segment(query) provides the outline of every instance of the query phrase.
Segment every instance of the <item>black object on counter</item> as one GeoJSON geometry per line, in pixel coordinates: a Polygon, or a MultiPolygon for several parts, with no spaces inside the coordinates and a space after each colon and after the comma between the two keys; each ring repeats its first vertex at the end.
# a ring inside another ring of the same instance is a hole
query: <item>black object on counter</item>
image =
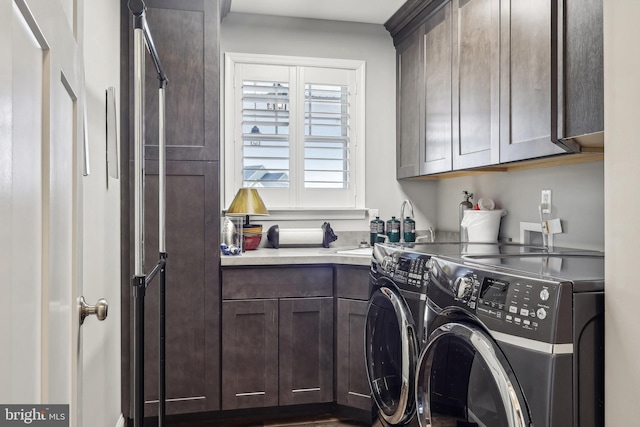
{"type": "Polygon", "coordinates": [[[272,247],[276,249],[279,249],[279,226],[277,225],[273,225],[268,229],[267,234],[267,238],[272,247]]]}
{"type": "Polygon", "coordinates": [[[322,226],[323,234],[323,239],[322,246],[325,248],[329,248],[329,244],[334,241],[338,240],[338,236],[336,235],[328,222],[324,222],[322,226]]]}

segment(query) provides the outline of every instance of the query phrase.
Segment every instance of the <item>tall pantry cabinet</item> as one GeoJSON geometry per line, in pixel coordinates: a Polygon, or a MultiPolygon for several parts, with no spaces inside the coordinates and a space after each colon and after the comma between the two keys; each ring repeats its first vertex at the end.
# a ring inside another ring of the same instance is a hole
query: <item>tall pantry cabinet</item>
{"type": "MultiPolygon", "coordinates": [[[[167,414],[174,414],[218,410],[220,399],[220,351],[218,338],[220,294],[219,273],[219,86],[220,55],[219,51],[220,5],[219,0],[145,0],[147,8],[146,16],[160,60],[169,80],[166,91],[166,250],[168,254],[166,288],[166,371],[167,414]]],[[[121,2],[121,136],[122,301],[122,409],[125,417],[132,417],[131,380],[133,376],[132,353],[132,301],[130,281],[133,271],[133,59],[133,22],[125,0],[121,2]]],[[[145,206],[144,213],[145,273],[149,273],[158,260],[158,82],[151,59],[147,54],[145,85],[145,206]]],[[[145,416],[157,416],[158,384],[158,279],[147,286],[145,302],[145,416]]]]}

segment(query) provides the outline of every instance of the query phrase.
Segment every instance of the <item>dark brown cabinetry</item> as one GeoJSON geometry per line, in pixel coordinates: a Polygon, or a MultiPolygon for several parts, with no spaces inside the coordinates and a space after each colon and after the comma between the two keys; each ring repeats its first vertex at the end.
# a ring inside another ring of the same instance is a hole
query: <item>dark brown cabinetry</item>
{"type": "Polygon", "coordinates": [[[576,1],[434,0],[425,2],[409,1],[385,24],[393,37],[397,49],[398,109],[397,131],[398,179],[502,164],[561,154],[602,142],[603,93],[602,84],[602,0],[591,0],[583,4],[576,1]],[[419,154],[418,171],[411,158],[419,154]],[[416,120],[414,111],[421,111],[416,120]],[[416,148],[415,135],[420,139],[416,148]]]}
{"type": "Polygon", "coordinates": [[[499,125],[500,31],[500,0],[452,0],[453,20],[452,24],[453,40],[452,70],[453,74],[453,118],[453,169],[463,169],[499,163],[499,125]]]}
{"type": "MultiPolygon", "coordinates": [[[[144,0],[147,7],[146,15],[162,65],[169,79],[166,94],[166,139],[168,160],[219,160],[219,78],[220,72],[219,29],[220,14],[218,0],[144,0]]],[[[145,158],[158,160],[158,81],[151,58],[147,54],[145,68],[145,127],[146,135],[145,158]]],[[[131,42],[128,47],[130,57],[134,54],[131,42]]],[[[133,158],[133,147],[129,148],[131,158],[133,158]]]]}
{"type": "Polygon", "coordinates": [[[568,151],[602,151],[604,142],[604,78],[603,55],[603,0],[551,0],[551,15],[553,32],[552,43],[552,138],[568,151]]]}
{"type": "Polygon", "coordinates": [[[365,338],[364,334],[366,315],[368,304],[368,293],[369,279],[367,267],[344,266],[335,266],[335,287],[337,300],[336,319],[336,401],[339,405],[370,411],[372,406],[370,394],[370,389],[367,378],[365,356],[365,338]]]}
{"type": "Polygon", "coordinates": [[[451,5],[449,1],[428,19],[420,32],[424,33],[423,39],[424,65],[424,134],[421,139],[420,150],[420,174],[422,175],[448,171],[452,169],[452,49],[453,51],[451,5]]]}
{"type": "Polygon", "coordinates": [[[278,406],[278,332],[279,314],[278,299],[262,299],[264,300],[236,301],[225,300],[222,304],[223,343],[222,352],[223,382],[222,405],[223,409],[233,409],[272,406],[278,406]]]}
{"type": "Polygon", "coordinates": [[[503,1],[501,7],[501,20],[500,117],[500,163],[508,162],[563,153],[563,149],[552,143],[551,128],[552,113],[551,88],[552,84],[551,71],[551,25],[551,0],[503,1]]]}
{"type": "Polygon", "coordinates": [[[306,266],[302,267],[226,268],[222,269],[222,409],[233,409],[327,402],[333,402],[333,268],[325,266],[306,266]]]}
{"type": "MultiPolygon", "coordinates": [[[[166,94],[167,177],[166,184],[166,250],[168,254],[166,292],[166,372],[167,414],[213,411],[220,408],[220,357],[219,334],[220,313],[219,254],[219,106],[219,5],[217,0],[146,0],[147,18],[162,65],[169,79],[166,94]]],[[[132,346],[132,312],[130,280],[133,274],[133,138],[132,21],[126,1],[122,1],[121,40],[121,71],[122,174],[121,179],[122,271],[122,412],[127,417],[131,417],[132,346]]],[[[145,86],[145,231],[145,271],[149,273],[158,260],[158,83],[150,59],[147,55],[145,86]]],[[[158,279],[148,285],[145,301],[145,416],[157,416],[158,384],[158,279]]]]}
{"type": "Polygon", "coordinates": [[[397,174],[398,179],[418,176],[420,171],[419,154],[421,140],[420,133],[420,117],[422,109],[423,99],[421,93],[423,72],[421,56],[421,35],[419,30],[405,40],[397,48],[397,136],[397,148],[396,152],[397,174]]]}

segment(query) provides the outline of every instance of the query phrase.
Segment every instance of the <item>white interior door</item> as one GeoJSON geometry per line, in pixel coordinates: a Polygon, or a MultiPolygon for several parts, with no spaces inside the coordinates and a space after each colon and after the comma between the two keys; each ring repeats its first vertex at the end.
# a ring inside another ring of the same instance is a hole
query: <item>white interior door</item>
{"type": "Polygon", "coordinates": [[[70,426],[80,425],[81,416],[82,353],[78,302],[82,292],[82,179],[83,162],[82,106],[79,101],[83,83],[80,50],[76,39],[78,14],[76,8],[82,1],[22,0],[0,0],[0,103],[0,254],[2,275],[0,316],[0,402],[8,404],[70,404],[70,426]]]}

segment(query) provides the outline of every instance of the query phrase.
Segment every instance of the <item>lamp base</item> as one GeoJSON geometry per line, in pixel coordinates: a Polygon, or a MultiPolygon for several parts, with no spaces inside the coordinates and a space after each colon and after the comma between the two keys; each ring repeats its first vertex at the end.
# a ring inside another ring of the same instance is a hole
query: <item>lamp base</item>
{"type": "Polygon", "coordinates": [[[257,249],[261,241],[262,235],[262,226],[254,224],[245,224],[243,227],[243,250],[253,250],[257,249]]]}

